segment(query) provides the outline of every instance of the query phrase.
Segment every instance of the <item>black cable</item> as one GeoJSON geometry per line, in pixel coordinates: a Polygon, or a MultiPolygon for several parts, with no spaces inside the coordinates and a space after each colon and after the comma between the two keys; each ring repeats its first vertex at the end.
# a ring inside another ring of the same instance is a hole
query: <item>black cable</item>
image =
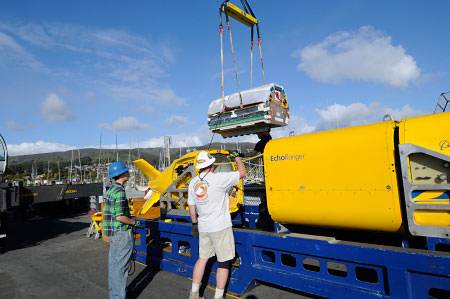
{"type": "Polygon", "coordinates": [[[134,227],[131,231],[133,242],[132,253],[130,257],[130,260],[128,268],[128,276],[132,276],[135,272],[136,268],[136,263],[135,258],[136,260],[137,251],[135,248],[134,227]]]}
{"type": "Polygon", "coordinates": [[[210,148],[215,135],[215,132],[213,132],[210,142],[207,149],[208,151],[210,148]]]}
{"type": "Polygon", "coordinates": [[[249,12],[246,5],[245,4],[246,1],[244,0],[240,0],[241,3],[243,7],[245,12],[248,13],[249,13],[249,12]]]}
{"type": "MultiPolygon", "coordinates": [[[[219,115],[216,123],[214,129],[217,129],[223,120],[222,121],[220,120],[223,115],[225,111],[226,106],[225,105],[225,101],[223,101],[223,110],[219,115]]],[[[214,137],[216,133],[214,132],[213,132],[210,142],[208,146],[207,150],[209,150],[212,144],[214,137]]]]}

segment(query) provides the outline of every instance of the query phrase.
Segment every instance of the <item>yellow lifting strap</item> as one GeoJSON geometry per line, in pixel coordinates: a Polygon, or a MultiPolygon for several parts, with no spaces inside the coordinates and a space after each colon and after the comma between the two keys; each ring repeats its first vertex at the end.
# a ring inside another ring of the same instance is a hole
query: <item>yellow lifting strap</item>
{"type": "Polygon", "coordinates": [[[258,20],[253,16],[232,3],[230,2],[226,2],[222,5],[226,13],[231,17],[243,24],[250,27],[251,26],[258,24],[258,20]]]}

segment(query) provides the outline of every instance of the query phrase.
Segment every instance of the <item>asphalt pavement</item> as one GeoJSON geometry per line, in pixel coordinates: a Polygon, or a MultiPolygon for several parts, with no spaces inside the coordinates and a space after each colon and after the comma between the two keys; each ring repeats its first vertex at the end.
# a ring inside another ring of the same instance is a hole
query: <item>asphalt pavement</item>
{"type": "MultiPolygon", "coordinates": [[[[14,223],[10,225],[8,251],[0,255],[0,298],[50,298],[54,299],[91,298],[108,298],[107,279],[107,261],[108,245],[104,241],[85,237],[89,224],[89,218],[86,214],[63,218],[37,218],[23,222],[14,223]]],[[[138,264],[134,273],[129,279],[130,298],[162,298],[166,299],[187,298],[191,284],[190,280],[172,273],[161,271],[156,271],[138,264]]],[[[266,299],[308,298],[298,294],[268,286],[260,285],[245,294],[240,298],[253,299],[266,299]]],[[[213,298],[214,292],[212,288],[207,288],[204,295],[208,298],[213,298]]],[[[227,298],[239,298],[230,294],[227,298]]]]}

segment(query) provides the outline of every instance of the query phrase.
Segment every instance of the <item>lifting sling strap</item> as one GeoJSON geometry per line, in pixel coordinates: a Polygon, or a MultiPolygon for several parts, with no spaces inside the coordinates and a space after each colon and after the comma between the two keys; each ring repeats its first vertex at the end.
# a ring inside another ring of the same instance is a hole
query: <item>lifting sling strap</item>
{"type": "MultiPolygon", "coordinates": [[[[259,23],[250,6],[246,0],[240,0],[243,10],[229,1],[230,0],[225,0],[221,5],[219,11],[220,18],[219,25],[220,47],[221,78],[220,89],[221,87],[222,111],[226,110],[225,98],[224,73],[224,66],[223,23],[223,14],[225,14],[227,29],[229,33],[230,46],[234,67],[236,85],[240,100],[240,107],[243,108],[243,101],[240,88],[239,71],[236,54],[234,48],[233,39],[229,17],[233,18],[237,21],[249,27],[250,27],[250,87],[253,87],[253,59],[254,37],[254,28],[256,25],[257,39],[261,68],[261,76],[263,84],[265,84],[265,76],[262,52],[262,41],[259,27],[259,23]]],[[[213,141],[215,133],[214,133],[211,138],[208,148],[209,149],[213,141]]]]}
{"type": "Polygon", "coordinates": [[[257,42],[258,44],[261,68],[261,76],[263,84],[265,84],[265,75],[263,59],[262,45],[262,41],[259,27],[259,23],[250,6],[246,0],[240,0],[243,7],[243,10],[227,0],[222,3],[220,7],[220,24],[219,26],[220,42],[221,72],[221,95],[223,103],[223,110],[225,110],[224,73],[223,39],[223,32],[222,15],[225,14],[227,29],[229,33],[230,46],[234,67],[236,85],[240,98],[241,108],[243,105],[239,77],[239,71],[236,54],[233,42],[233,39],[229,17],[231,17],[243,24],[250,27],[250,38],[251,36],[250,45],[250,87],[253,87],[253,59],[254,37],[254,28],[256,25],[257,37],[257,42]]]}

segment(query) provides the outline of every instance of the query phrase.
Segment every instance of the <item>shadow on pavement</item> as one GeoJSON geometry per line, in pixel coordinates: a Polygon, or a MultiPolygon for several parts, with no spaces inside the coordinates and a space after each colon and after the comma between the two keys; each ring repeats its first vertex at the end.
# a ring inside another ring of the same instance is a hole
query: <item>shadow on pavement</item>
{"type": "Polygon", "coordinates": [[[19,249],[38,245],[44,241],[52,239],[64,234],[69,234],[78,231],[87,230],[90,224],[86,222],[68,221],[56,218],[41,218],[39,217],[34,219],[23,221],[16,221],[9,223],[7,231],[8,235],[7,239],[6,250],[10,251],[19,249]]]}
{"type": "Polygon", "coordinates": [[[127,298],[130,299],[135,299],[139,297],[139,296],[153,279],[155,275],[159,272],[159,269],[152,268],[151,266],[147,266],[139,273],[127,287],[127,298]]]}

